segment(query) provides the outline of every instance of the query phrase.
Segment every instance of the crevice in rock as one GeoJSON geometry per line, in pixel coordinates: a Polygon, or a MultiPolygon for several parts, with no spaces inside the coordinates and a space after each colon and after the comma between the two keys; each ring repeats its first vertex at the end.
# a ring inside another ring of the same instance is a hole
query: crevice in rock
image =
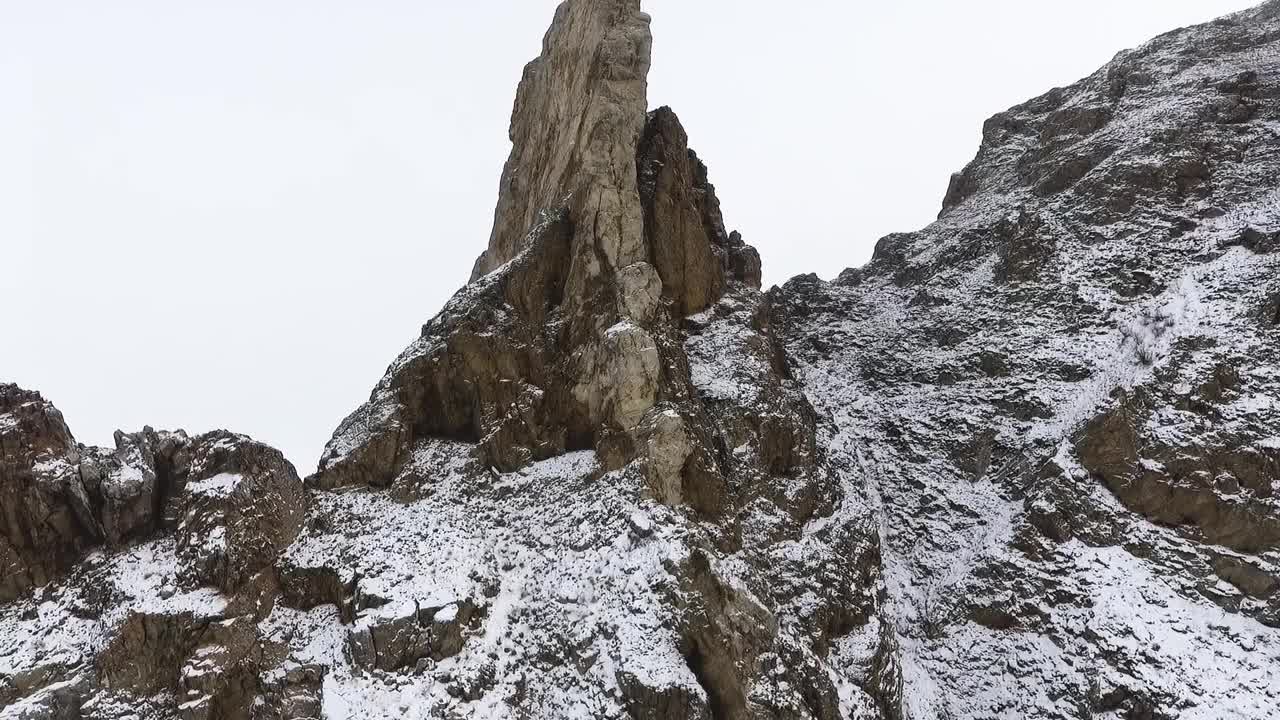
{"type": "Polygon", "coordinates": [[[155,476],[156,475],[152,509],[153,525],[149,534],[153,533],[163,528],[166,524],[165,509],[175,493],[174,463],[172,454],[156,451],[154,457],[155,476]]]}
{"type": "Polygon", "coordinates": [[[903,680],[900,662],[900,648],[895,631],[892,625],[892,619],[882,620],[879,642],[865,681],[863,688],[874,701],[883,720],[904,720],[903,695],[903,680]]]}
{"type": "Polygon", "coordinates": [[[711,720],[739,720],[743,715],[734,713],[735,709],[740,712],[746,704],[739,698],[735,698],[732,689],[726,687],[717,678],[701,648],[699,641],[694,640],[685,654],[686,663],[706,695],[711,720]]]}

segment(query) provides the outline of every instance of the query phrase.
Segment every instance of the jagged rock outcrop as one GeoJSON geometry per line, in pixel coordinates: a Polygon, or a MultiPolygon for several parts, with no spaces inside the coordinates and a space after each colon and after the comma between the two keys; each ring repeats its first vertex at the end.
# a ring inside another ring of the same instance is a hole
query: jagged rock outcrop
{"type": "Polygon", "coordinates": [[[275,556],[290,543],[300,529],[306,500],[295,470],[279,452],[241,436],[219,431],[192,439],[182,432],[116,433],[114,450],[76,444],[59,411],[38,394],[5,384],[0,389],[0,428],[5,454],[0,486],[4,501],[5,531],[0,543],[6,557],[2,599],[11,600],[33,587],[44,586],[72,567],[85,551],[99,545],[116,548],[166,529],[175,529],[179,552],[188,560],[191,581],[234,591],[253,574],[271,565],[275,556]]]}
{"type": "MultiPolygon", "coordinates": [[[[651,468],[666,468],[655,482],[677,488],[666,497],[683,497],[680,487],[716,470],[706,447],[680,450],[685,434],[707,430],[675,428],[666,412],[676,406],[681,417],[693,414],[693,392],[681,346],[680,318],[704,310],[736,286],[759,289],[759,255],[736,234],[726,233],[713,186],[670,108],[647,113],[646,85],[651,38],[638,2],[572,0],[561,4],[540,56],[525,69],[512,119],[513,152],[505,168],[490,246],[478,261],[473,279],[392,366],[367,403],[340,425],[311,484],[325,489],[389,483],[420,438],[449,438],[477,444],[481,462],[507,472],[575,450],[597,449],[614,468],[640,457],[652,458],[651,468]]],[[[699,508],[716,512],[721,500],[707,499],[699,508]]]]}
{"type": "Polygon", "coordinates": [[[649,22],[636,0],[566,0],[519,87],[492,235],[470,281],[391,366],[366,403],[342,422],[305,487],[280,453],[234,433],[120,432],[112,450],[78,445],[57,410],[35,393],[0,385],[0,720],[47,718],[237,720],[435,717],[787,720],[982,718],[1271,718],[1280,702],[1280,505],[1280,365],[1277,232],[1280,227],[1280,2],[1155,39],[1071,87],[1057,89],[988,120],[977,158],[952,179],[938,223],[881,240],[871,262],[828,283],[808,275],[761,293],[759,255],[725,227],[713,185],[670,108],[648,111],[649,22]]]}
{"type": "Polygon", "coordinates": [[[727,236],[714,187],[708,181],[706,167],[689,147],[687,137],[674,112],[667,106],[650,113],[637,152],[640,196],[651,263],[661,280],[664,297],[672,301],[678,314],[686,316],[701,312],[722,296],[729,282],[736,281],[758,289],[760,285],[760,261],[757,251],[744,244],[737,232],[727,236]]]}
{"type": "Polygon", "coordinates": [[[0,445],[4,450],[0,487],[5,524],[0,546],[6,552],[0,624],[0,717],[23,719],[177,717],[187,720],[247,717],[258,695],[259,680],[271,666],[257,624],[275,600],[274,561],[300,531],[306,504],[302,480],[279,452],[243,436],[221,431],[192,438],[182,432],[116,433],[114,450],[77,444],[58,410],[38,394],[10,385],[0,385],[0,445]]]}
{"type": "Polygon", "coordinates": [[[0,601],[12,600],[33,586],[43,584],[73,563],[80,551],[92,541],[79,527],[75,507],[96,525],[89,510],[89,502],[77,469],[66,458],[79,459],[74,453],[75,443],[60,413],[36,393],[24,391],[14,385],[2,385],[0,389],[0,448],[3,454],[0,476],[0,507],[3,511],[4,533],[0,540],[0,601]]]}
{"type": "Polygon", "coordinates": [[[261,571],[270,568],[278,555],[294,540],[301,528],[306,507],[304,488],[294,469],[277,450],[234,434],[221,431],[199,436],[185,451],[190,463],[181,466],[178,482],[173,487],[174,496],[165,509],[176,519],[175,536],[179,556],[190,569],[189,578],[195,584],[216,586],[227,593],[235,593],[261,571]]]}
{"type": "MultiPolygon", "coordinates": [[[[344,650],[357,672],[411,669],[447,681],[438,709],[478,696],[512,698],[534,716],[557,716],[571,699],[597,715],[739,717],[767,711],[778,717],[807,717],[809,703],[834,718],[837,691],[813,654],[828,632],[870,600],[854,588],[834,588],[815,599],[797,587],[775,587],[734,553],[765,561],[802,537],[804,525],[833,511],[843,492],[815,442],[817,417],[787,374],[779,340],[769,331],[757,252],[725,229],[714,188],[670,108],[646,113],[647,23],[635,3],[569,1],[561,6],[540,58],[526,70],[512,119],[513,154],[504,176],[492,241],[472,280],[389,370],[369,402],[340,426],[310,484],[323,492],[312,512],[313,526],[283,560],[282,579],[289,603],[305,612],[332,602],[354,626],[344,650]],[[604,589],[613,582],[574,562],[550,566],[535,554],[600,553],[606,545],[631,548],[630,572],[652,575],[654,587],[604,589]],[[421,608],[473,597],[472,648],[434,652],[421,608]],[[340,528],[377,524],[380,518],[403,518],[382,536],[353,536],[340,528]],[[620,595],[585,625],[574,618],[607,592],[620,595]],[[716,521],[686,540],[669,534],[687,532],[686,513],[716,521]],[[798,619],[805,611],[823,616],[824,629],[809,637],[798,619]],[[789,626],[755,596],[759,592],[785,604],[789,626]],[[418,546],[418,557],[391,560],[383,547],[418,546]],[[529,617],[509,617],[513,584],[529,617]],[[581,700],[603,685],[624,697],[581,700]],[[622,64],[605,70],[575,68],[588,60],[622,64]],[[434,553],[470,555],[462,568],[434,553]],[[656,550],[684,558],[653,565],[656,550]],[[575,676],[557,679],[564,664],[576,668],[575,676]]],[[[850,561],[849,576],[868,573],[875,544],[851,521],[829,523],[850,561]]],[[[816,572],[829,553],[810,547],[784,560],[794,570],[816,572]]]]}

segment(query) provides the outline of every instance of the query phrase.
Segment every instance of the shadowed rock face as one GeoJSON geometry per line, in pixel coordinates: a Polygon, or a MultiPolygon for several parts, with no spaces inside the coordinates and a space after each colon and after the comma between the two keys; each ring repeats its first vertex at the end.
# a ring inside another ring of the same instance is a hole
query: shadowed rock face
{"type": "Polygon", "coordinates": [[[0,389],[0,412],[5,421],[0,424],[0,496],[4,527],[0,545],[0,600],[11,600],[32,586],[46,583],[73,562],[81,549],[92,541],[88,532],[82,531],[74,507],[78,505],[85,516],[89,515],[87,494],[79,483],[78,472],[69,464],[53,467],[53,463],[75,453],[75,442],[60,413],[37,393],[29,392],[12,385],[2,385],[0,389]]]}
{"type": "Polygon", "coordinates": [[[649,114],[638,150],[639,191],[644,214],[644,225],[651,263],[660,277],[664,296],[682,316],[702,312],[723,295],[728,283],[737,282],[758,289],[760,285],[760,259],[755,249],[744,244],[737,233],[727,234],[714,187],[707,180],[707,168],[689,148],[686,134],[674,112],[666,106],[649,114]]]}
{"type": "Polygon", "coordinates": [[[1280,3],[1160,37],[1088,77],[991,118],[976,159],[954,177],[937,224],[880,240],[873,261],[828,283],[809,275],[760,293],[760,256],[725,226],[709,175],[669,107],[648,112],[649,22],[636,1],[567,0],[519,87],[492,236],[471,280],[393,363],[365,404],[341,422],[306,486],[277,451],[228,431],[119,433],[111,450],[78,445],[57,410],[34,392],[0,386],[0,720],[166,718],[189,720],[454,717],[764,720],[946,718],[1271,718],[1280,703],[1280,511],[1280,366],[1276,180],[1280,175],[1280,3]]]}

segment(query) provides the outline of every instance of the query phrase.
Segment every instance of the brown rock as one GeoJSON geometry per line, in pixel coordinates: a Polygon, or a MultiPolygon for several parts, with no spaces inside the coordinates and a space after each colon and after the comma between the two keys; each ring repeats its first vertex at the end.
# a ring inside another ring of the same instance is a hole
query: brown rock
{"type": "Polygon", "coordinates": [[[1212,567],[1215,573],[1247,595],[1260,599],[1272,598],[1280,590],[1280,578],[1264,571],[1253,564],[1243,559],[1226,555],[1218,555],[1212,559],[1212,567]]]}
{"type": "Polygon", "coordinates": [[[622,695],[622,702],[632,720],[712,720],[713,716],[706,700],[691,689],[679,686],[663,687],[651,687],[635,674],[621,669],[617,674],[617,682],[622,695]]]}
{"type": "Polygon", "coordinates": [[[714,191],[671,110],[645,114],[649,43],[648,20],[635,2],[570,0],[561,5],[540,56],[526,69],[512,117],[513,153],[505,170],[490,245],[477,264],[473,284],[458,294],[442,314],[424,326],[422,338],[393,364],[367,404],[342,422],[309,483],[322,489],[389,484],[421,438],[444,438],[475,444],[478,461],[506,473],[574,449],[597,448],[620,467],[645,449],[633,435],[661,401],[684,402],[693,394],[678,369],[685,366],[679,328],[669,315],[668,301],[677,316],[705,309],[733,283],[759,286],[759,256],[736,235],[726,235],[714,191]]]}
{"type": "Polygon", "coordinates": [[[30,587],[44,584],[68,567],[82,549],[93,542],[93,535],[84,529],[67,499],[70,486],[78,481],[78,450],[60,412],[36,393],[23,390],[14,385],[0,385],[0,530],[0,569],[0,602],[11,600],[30,587]]]}
{"type": "Polygon", "coordinates": [[[1075,446],[1084,467],[1103,480],[1126,506],[1160,523],[1175,526],[1191,524],[1203,534],[1205,540],[1244,552],[1260,552],[1280,546],[1280,516],[1267,500],[1272,494],[1271,480],[1280,462],[1266,452],[1242,451],[1234,447],[1192,446],[1170,447],[1143,432],[1147,411],[1141,402],[1131,398],[1092,421],[1083,430],[1075,446]],[[1248,492],[1224,492],[1214,482],[1224,471],[1248,492]]]}
{"type": "Polygon", "coordinates": [[[394,671],[414,667],[420,660],[427,659],[438,661],[457,655],[463,648],[466,630],[477,617],[475,604],[469,600],[463,600],[440,607],[430,607],[414,601],[405,601],[372,609],[363,614],[348,632],[346,647],[348,655],[356,666],[369,670],[394,671]]]}
{"type": "Polygon", "coordinates": [[[648,16],[640,11],[640,0],[568,0],[560,5],[544,41],[541,55],[526,67],[513,110],[510,135],[514,147],[502,175],[494,226],[488,248],[475,265],[474,280],[514,258],[541,212],[568,205],[571,221],[579,230],[571,251],[570,293],[581,296],[592,278],[645,259],[642,250],[642,220],[635,183],[635,148],[644,123],[651,44],[648,16]]]}
{"type": "Polygon", "coordinates": [[[301,527],[306,505],[303,485],[292,465],[277,451],[243,436],[220,431],[196,438],[189,451],[192,459],[184,485],[175,502],[181,509],[181,519],[177,526],[177,540],[180,556],[187,565],[192,579],[202,585],[213,585],[228,593],[234,592],[257,572],[270,566],[278,553],[293,541],[301,527]]]}
{"type": "Polygon", "coordinates": [[[713,245],[713,237],[725,243],[724,228],[708,227],[712,220],[704,216],[706,189],[697,188],[693,166],[697,159],[688,148],[686,135],[674,113],[665,107],[650,113],[638,151],[640,197],[644,210],[644,226],[652,256],[652,262],[661,278],[665,296],[674,302],[680,315],[690,315],[705,309],[724,292],[726,259],[724,248],[713,245]]]}
{"type": "Polygon", "coordinates": [[[102,542],[115,546],[152,533],[160,523],[156,510],[165,498],[167,478],[157,474],[157,447],[171,448],[174,441],[185,442],[185,436],[147,431],[129,435],[117,431],[113,450],[76,445],[59,411],[37,394],[8,384],[0,387],[0,445],[4,453],[0,463],[0,513],[4,542],[0,544],[0,563],[7,569],[0,581],[0,601],[11,599],[29,587],[43,585],[66,570],[86,548],[102,542]]]}
{"type": "Polygon", "coordinates": [[[263,685],[263,702],[252,717],[256,720],[318,720],[323,717],[323,684],[327,669],[319,665],[308,664],[293,667],[285,671],[278,671],[265,678],[263,685]]]}

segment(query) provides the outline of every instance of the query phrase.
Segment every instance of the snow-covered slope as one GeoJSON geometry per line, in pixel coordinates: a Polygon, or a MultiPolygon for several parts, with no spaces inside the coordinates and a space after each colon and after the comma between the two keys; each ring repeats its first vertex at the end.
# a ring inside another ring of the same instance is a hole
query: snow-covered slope
{"type": "Polygon", "coordinates": [[[1280,711],[1280,594],[1276,594],[1280,541],[1280,455],[1274,439],[1280,424],[1280,242],[1280,4],[1166,35],[1120,56],[1096,74],[991,118],[976,160],[954,178],[940,221],[922,231],[883,239],[871,264],[830,283],[799,277],[772,296],[805,393],[831,422],[826,441],[832,454],[858,458],[855,483],[872,499],[881,521],[886,604],[876,616],[895,630],[903,707],[910,717],[1275,717],[1280,711]]]}
{"type": "Polygon", "coordinates": [[[1119,56],[1097,74],[991,118],[976,160],[954,177],[937,224],[882,240],[871,263],[828,282],[806,276],[761,293],[759,256],[724,224],[709,176],[669,108],[648,112],[649,23],[636,0],[566,0],[519,89],[493,234],[470,282],[390,366],[368,401],[343,421],[305,484],[277,452],[234,434],[120,433],[112,450],[77,445],[57,409],[34,392],[0,387],[0,719],[461,718],[821,718],[1276,718],[1280,710],[1280,193],[1280,3],[1167,35],[1119,56]]]}

